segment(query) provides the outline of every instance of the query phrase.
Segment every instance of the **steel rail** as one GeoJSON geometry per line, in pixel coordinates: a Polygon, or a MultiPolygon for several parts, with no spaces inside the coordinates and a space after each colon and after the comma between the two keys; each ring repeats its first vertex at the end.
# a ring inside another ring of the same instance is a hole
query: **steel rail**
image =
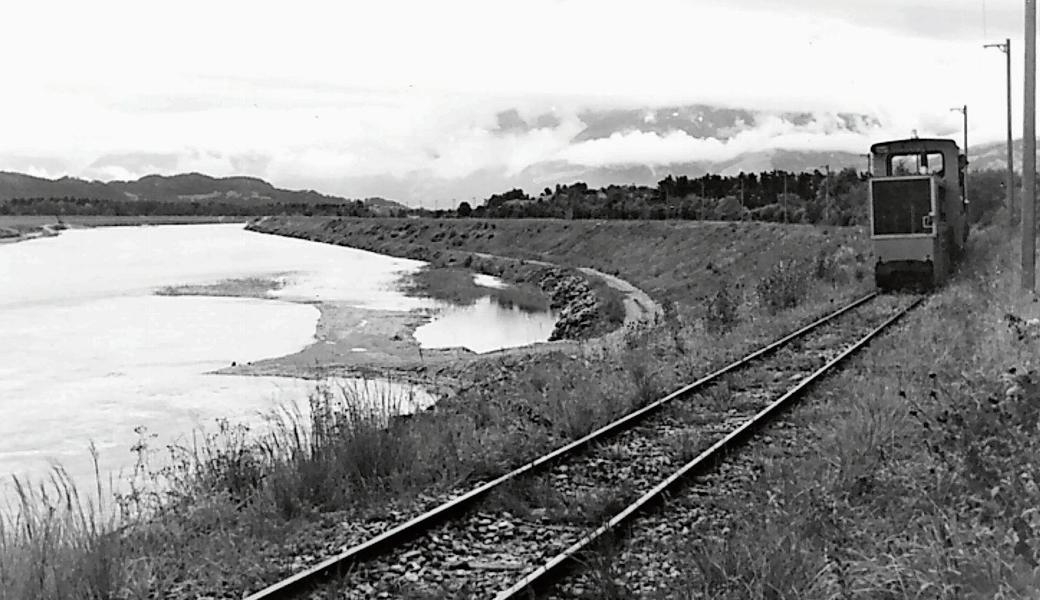
{"type": "Polygon", "coordinates": [[[547,587],[564,575],[569,567],[578,561],[580,555],[608,534],[620,529],[656,502],[661,501],[666,493],[675,489],[684,480],[697,473],[705,472],[720,462],[726,453],[744,441],[755,431],[767,423],[787,405],[798,397],[815,382],[844,360],[862,348],[872,339],[922,302],[923,295],[878,326],[816,371],[804,378],[796,385],[689,462],[684,465],[602,525],[588,534],[507,589],[495,596],[495,600],[513,600],[521,598],[532,598],[535,591],[547,587]]]}
{"type": "Polygon", "coordinates": [[[440,505],[385,532],[350,548],[317,564],[245,597],[244,600],[272,600],[286,598],[327,578],[347,572],[351,567],[369,560],[405,542],[415,538],[453,515],[463,512],[500,485],[524,475],[552,466],[560,459],[618,431],[634,425],[673,400],[682,397],[730,372],[735,370],[784,346],[822,325],[877,297],[877,292],[872,292],[845,306],[679,389],[590,433],[440,505]]]}

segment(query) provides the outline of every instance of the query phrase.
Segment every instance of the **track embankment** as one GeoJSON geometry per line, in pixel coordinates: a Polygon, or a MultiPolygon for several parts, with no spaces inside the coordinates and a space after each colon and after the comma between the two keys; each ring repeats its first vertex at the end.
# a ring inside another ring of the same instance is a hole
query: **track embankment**
{"type": "Polygon", "coordinates": [[[722,285],[745,286],[759,280],[781,261],[840,255],[850,263],[865,264],[870,251],[869,240],[858,228],[824,227],[758,222],[651,221],[610,221],[531,219],[425,219],[298,217],[268,217],[249,226],[252,230],[347,245],[389,255],[423,260],[438,265],[464,266],[468,255],[480,253],[528,261],[542,261],[566,268],[589,268],[621,278],[645,292],[658,303],[699,304],[722,285]]]}

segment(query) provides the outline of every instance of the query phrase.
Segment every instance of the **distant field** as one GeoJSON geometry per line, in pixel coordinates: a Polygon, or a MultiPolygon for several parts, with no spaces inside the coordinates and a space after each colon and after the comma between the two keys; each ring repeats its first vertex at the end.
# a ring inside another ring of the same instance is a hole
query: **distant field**
{"type": "MultiPolygon", "coordinates": [[[[185,224],[231,222],[247,222],[249,217],[187,216],[97,216],[86,215],[84,216],[64,216],[60,219],[66,224],[98,227],[107,226],[157,224],[185,224]]],[[[58,219],[53,215],[0,215],[0,227],[21,228],[33,228],[56,223],[58,219]]]]}

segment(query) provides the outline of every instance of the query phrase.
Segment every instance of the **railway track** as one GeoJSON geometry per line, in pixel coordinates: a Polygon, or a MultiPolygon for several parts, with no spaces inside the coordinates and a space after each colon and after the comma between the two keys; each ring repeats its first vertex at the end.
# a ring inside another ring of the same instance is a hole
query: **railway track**
{"type": "Polygon", "coordinates": [[[848,356],[853,354],[921,301],[870,294],[731,364],[573,442],[293,576],[249,596],[246,600],[285,598],[467,597],[524,598],[553,584],[589,549],[648,509],[687,478],[708,469],[848,356]]]}

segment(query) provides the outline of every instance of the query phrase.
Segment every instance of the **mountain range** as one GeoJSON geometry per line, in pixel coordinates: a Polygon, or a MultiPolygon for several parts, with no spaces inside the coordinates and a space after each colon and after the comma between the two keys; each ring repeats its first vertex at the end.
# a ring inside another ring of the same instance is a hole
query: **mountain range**
{"type": "MultiPolygon", "coordinates": [[[[0,201],[22,198],[81,198],[99,200],[173,202],[220,202],[234,204],[288,204],[307,205],[351,203],[355,201],[310,190],[301,191],[280,189],[259,178],[245,176],[217,178],[197,173],[180,174],[171,176],[149,175],[133,181],[91,181],[69,177],[49,179],[13,172],[0,171],[0,201]]],[[[398,203],[378,197],[364,199],[365,205],[377,212],[384,212],[405,207],[398,203]]]]}

